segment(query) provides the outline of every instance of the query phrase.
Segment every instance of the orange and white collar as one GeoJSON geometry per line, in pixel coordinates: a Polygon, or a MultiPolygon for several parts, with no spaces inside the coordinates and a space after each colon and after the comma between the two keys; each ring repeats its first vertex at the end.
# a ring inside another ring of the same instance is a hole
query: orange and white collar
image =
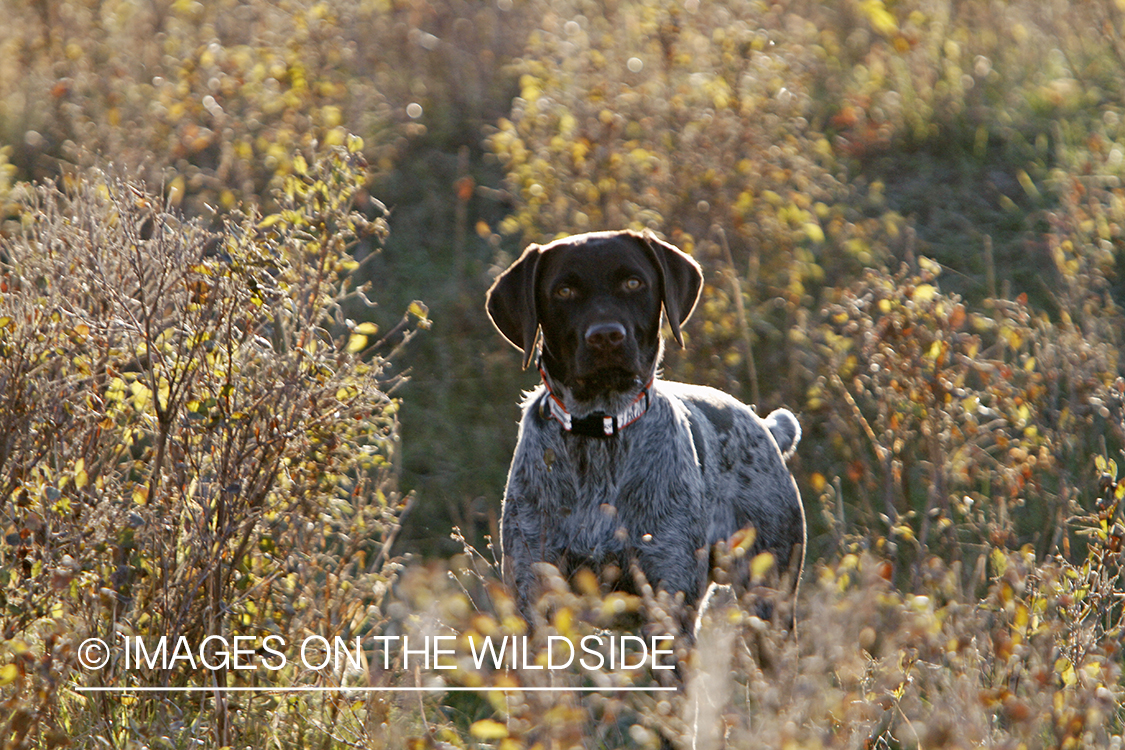
{"type": "Polygon", "coordinates": [[[634,400],[622,410],[614,415],[599,411],[580,418],[574,418],[566,409],[562,400],[551,387],[549,380],[540,360],[536,365],[547,393],[539,405],[540,415],[544,418],[553,418],[567,431],[573,434],[601,438],[611,437],[636,421],[647,412],[650,405],[650,395],[653,379],[648,382],[634,400]]]}

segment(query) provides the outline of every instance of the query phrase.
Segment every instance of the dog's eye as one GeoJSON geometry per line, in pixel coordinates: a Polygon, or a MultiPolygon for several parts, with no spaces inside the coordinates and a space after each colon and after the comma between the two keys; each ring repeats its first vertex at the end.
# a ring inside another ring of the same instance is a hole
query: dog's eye
{"type": "Polygon", "coordinates": [[[554,290],[554,298],[561,300],[569,300],[574,298],[577,293],[573,286],[561,285],[554,290]]]}
{"type": "Polygon", "coordinates": [[[640,290],[644,286],[644,282],[640,279],[636,277],[631,277],[623,282],[622,287],[624,290],[632,292],[640,290]]]}

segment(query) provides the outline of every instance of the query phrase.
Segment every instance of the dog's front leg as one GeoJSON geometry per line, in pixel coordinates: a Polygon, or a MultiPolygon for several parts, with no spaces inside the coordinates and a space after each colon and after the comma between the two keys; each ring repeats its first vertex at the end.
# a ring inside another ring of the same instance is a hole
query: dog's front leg
{"type": "MultiPolygon", "coordinates": [[[[672,601],[673,610],[662,614],[671,615],[679,630],[690,642],[694,629],[696,608],[706,587],[707,569],[703,540],[699,539],[673,544],[661,544],[657,541],[642,544],[637,556],[640,569],[647,577],[653,588],[667,592],[672,601]],[[695,546],[692,541],[699,542],[695,546]]],[[[671,535],[674,540],[677,535],[671,535]]]]}
{"type": "Polygon", "coordinates": [[[504,502],[501,521],[502,572],[505,585],[515,594],[517,610],[530,627],[534,625],[534,606],[541,592],[534,564],[544,561],[543,536],[538,512],[529,512],[526,499],[509,497],[504,502]]]}

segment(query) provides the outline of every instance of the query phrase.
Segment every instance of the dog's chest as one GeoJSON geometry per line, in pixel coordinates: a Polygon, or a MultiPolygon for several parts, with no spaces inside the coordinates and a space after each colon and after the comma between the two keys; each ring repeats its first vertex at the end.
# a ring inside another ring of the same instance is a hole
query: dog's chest
{"type": "Polygon", "coordinates": [[[564,434],[549,423],[524,432],[509,481],[509,502],[530,503],[541,520],[544,546],[595,560],[619,554],[637,546],[642,540],[666,535],[669,520],[691,514],[702,493],[702,480],[689,441],[666,440],[669,424],[660,410],[615,437],[604,439],[578,438],[564,434]]]}
{"type": "Polygon", "coordinates": [[[639,497],[644,491],[637,481],[622,482],[622,478],[638,476],[629,466],[629,451],[623,450],[618,440],[608,441],[582,441],[585,445],[569,446],[571,450],[555,451],[555,464],[549,467],[552,448],[545,448],[546,458],[543,468],[547,481],[553,480],[559,484],[560,492],[551,494],[545,518],[560,540],[566,540],[570,552],[594,557],[616,554],[622,551],[644,523],[644,513],[638,513],[639,497]]]}

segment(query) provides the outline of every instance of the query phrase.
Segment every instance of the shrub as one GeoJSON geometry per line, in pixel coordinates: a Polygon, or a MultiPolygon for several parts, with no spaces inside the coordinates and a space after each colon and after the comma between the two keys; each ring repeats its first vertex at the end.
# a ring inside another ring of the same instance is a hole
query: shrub
{"type": "Polygon", "coordinates": [[[1108,395],[1119,365],[1106,318],[1081,326],[1070,319],[1056,324],[1030,308],[1024,296],[1014,301],[992,300],[982,312],[969,311],[959,297],[941,293],[935,279],[936,264],[923,257],[921,272],[892,275],[870,272],[863,281],[829,295],[821,320],[797,334],[798,341],[811,349],[818,377],[809,390],[809,409],[829,449],[810,481],[829,506],[823,518],[837,536],[857,531],[875,546],[891,548],[893,557],[910,562],[915,582],[933,544],[947,560],[963,560],[971,571],[992,545],[1031,546],[1043,557],[1068,544],[1065,520],[1076,510],[1078,497],[1096,489],[1088,477],[1089,458],[1107,439],[1119,439],[1109,422],[1108,395]],[[833,488],[825,477],[838,477],[833,488]]]}
{"type": "Polygon", "coordinates": [[[0,544],[0,677],[8,745],[142,741],[223,745],[260,740],[284,743],[333,722],[331,703],[212,699],[185,705],[72,692],[66,686],[248,684],[248,680],[295,684],[307,678],[288,669],[265,676],[223,669],[206,674],[178,668],[129,668],[117,657],[100,671],[75,669],[78,643],[96,635],[115,647],[122,635],[202,642],[206,636],[351,636],[380,621],[379,603],[395,568],[387,555],[401,504],[390,471],[397,445],[397,403],[388,394],[395,384],[370,325],[343,319],[340,303],[364,293],[348,282],[356,263],[347,252],[357,237],[381,237],[386,225],[355,212],[351,203],[363,185],[363,161],[353,149],[328,151],[310,163],[296,154],[275,215],[237,214],[217,234],[179,216],[141,186],[109,172],[94,171],[60,184],[17,188],[18,222],[0,245],[0,510],[5,537],[0,544]]]}

